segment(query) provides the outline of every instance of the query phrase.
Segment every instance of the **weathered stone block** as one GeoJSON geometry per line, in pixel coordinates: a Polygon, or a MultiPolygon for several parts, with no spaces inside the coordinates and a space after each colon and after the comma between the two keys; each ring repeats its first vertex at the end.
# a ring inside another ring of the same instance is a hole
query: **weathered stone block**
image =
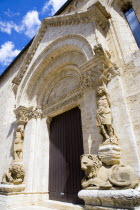
{"type": "Polygon", "coordinates": [[[118,164],[120,163],[121,155],[121,150],[120,146],[114,145],[101,145],[100,147],[99,145],[98,155],[102,162],[106,164],[107,165],[113,165],[118,164]]]}

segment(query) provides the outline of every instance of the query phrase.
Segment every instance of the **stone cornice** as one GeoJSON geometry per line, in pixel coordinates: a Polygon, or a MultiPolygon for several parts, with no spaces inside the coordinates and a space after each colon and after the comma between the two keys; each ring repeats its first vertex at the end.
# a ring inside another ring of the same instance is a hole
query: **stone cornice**
{"type": "Polygon", "coordinates": [[[97,25],[98,25],[103,29],[105,28],[107,24],[109,24],[108,20],[110,17],[109,13],[107,13],[104,7],[98,2],[92,6],[87,10],[83,12],[79,13],[73,13],[66,15],[55,16],[53,17],[44,19],[38,32],[32,44],[29,49],[25,58],[23,61],[22,66],[20,70],[18,75],[13,79],[13,84],[14,82],[15,88],[14,88],[17,92],[17,87],[20,83],[31,61],[35,53],[38,46],[44,35],[47,29],[47,27],[52,27],[64,25],[70,25],[88,22],[93,21],[95,21],[97,25]]]}
{"type": "Polygon", "coordinates": [[[44,24],[47,26],[45,27],[52,26],[57,26],[68,25],[75,24],[84,23],[92,21],[94,21],[104,29],[108,23],[108,20],[111,16],[107,12],[103,6],[98,2],[97,3],[93,5],[85,11],[81,12],[78,13],[78,12],[67,14],[66,15],[54,16],[53,17],[44,19],[44,24]]]}

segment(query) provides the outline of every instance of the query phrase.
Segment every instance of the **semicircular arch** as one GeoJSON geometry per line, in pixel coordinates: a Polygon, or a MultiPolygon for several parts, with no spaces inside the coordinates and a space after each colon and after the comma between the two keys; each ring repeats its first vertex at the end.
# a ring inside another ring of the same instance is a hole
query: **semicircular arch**
{"type": "Polygon", "coordinates": [[[78,71],[78,66],[82,65],[83,63],[87,62],[87,58],[79,48],[73,45],[63,45],[54,50],[48,55],[46,59],[43,59],[41,64],[36,66],[33,70],[31,74],[27,73],[21,88],[20,103],[23,104],[23,101],[28,100],[30,104],[31,99],[32,101],[31,97],[34,98],[34,101],[40,101],[41,96],[42,98],[43,101],[44,93],[45,95],[43,86],[44,85],[48,86],[46,85],[48,80],[52,76],[53,72],[58,73],[59,69],[72,65],[74,67],[76,67],[76,71],[78,71]],[[43,85],[39,85],[39,84],[43,84],[43,85]]]}

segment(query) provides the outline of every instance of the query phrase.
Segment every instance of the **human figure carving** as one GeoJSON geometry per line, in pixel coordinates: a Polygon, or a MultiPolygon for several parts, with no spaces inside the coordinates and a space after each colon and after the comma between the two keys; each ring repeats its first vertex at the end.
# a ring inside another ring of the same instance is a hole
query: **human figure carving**
{"type": "Polygon", "coordinates": [[[98,97],[97,106],[97,111],[96,122],[98,127],[99,127],[101,135],[103,136],[103,139],[105,143],[109,143],[118,144],[117,137],[114,132],[114,130],[112,126],[112,119],[110,103],[109,96],[107,92],[106,87],[107,86],[103,85],[97,88],[97,94],[99,98],[98,97]]]}
{"type": "Polygon", "coordinates": [[[22,126],[18,126],[16,133],[16,137],[14,143],[14,160],[17,161],[22,161],[23,157],[23,145],[24,135],[24,131],[22,126]]]}

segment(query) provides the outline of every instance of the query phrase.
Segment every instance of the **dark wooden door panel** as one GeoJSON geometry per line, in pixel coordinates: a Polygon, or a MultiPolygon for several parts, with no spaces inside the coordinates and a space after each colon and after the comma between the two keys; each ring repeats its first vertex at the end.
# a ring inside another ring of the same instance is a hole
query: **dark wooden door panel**
{"type": "Polygon", "coordinates": [[[80,157],[83,153],[82,127],[81,126],[81,115],[80,111],[78,107],[71,110],[53,118],[50,129],[50,160],[49,181],[49,185],[50,199],[74,203],[81,203],[81,201],[77,195],[81,188],[81,180],[83,175],[80,168],[80,157]]]}

